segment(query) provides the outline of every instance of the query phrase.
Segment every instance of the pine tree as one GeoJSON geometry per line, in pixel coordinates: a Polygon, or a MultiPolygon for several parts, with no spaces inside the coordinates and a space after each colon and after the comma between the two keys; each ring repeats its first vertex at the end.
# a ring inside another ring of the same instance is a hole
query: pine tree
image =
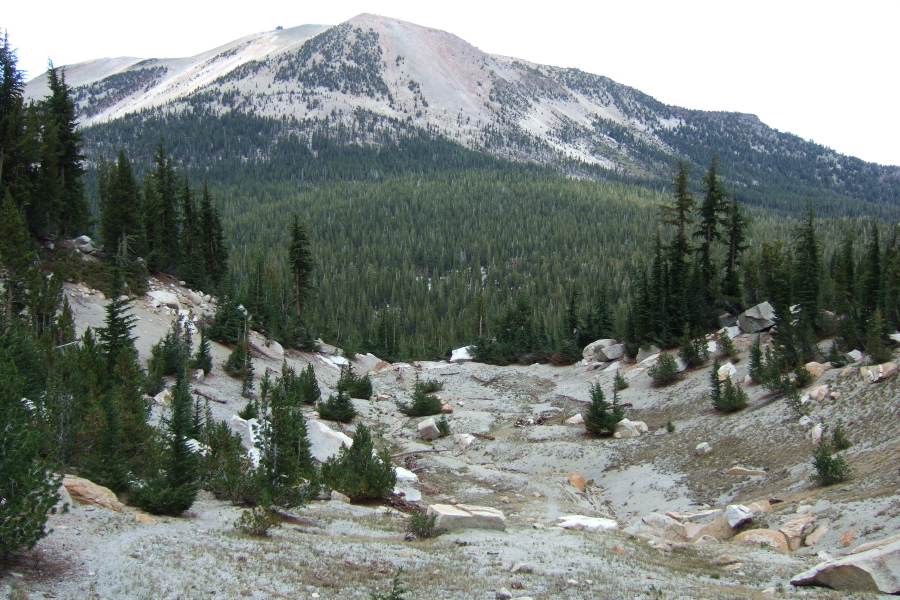
{"type": "Polygon", "coordinates": [[[128,352],[136,356],[137,352],[134,346],[134,338],[130,335],[134,325],[135,318],[126,312],[130,306],[130,299],[126,296],[122,295],[123,287],[121,268],[117,266],[113,268],[112,299],[105,308],[106,314],[105,327],[98,330],[99,343],[107,359],[109,371],[112,372],[121,352],[128,352]]]}
{"type": "Polygon", "coordinates": [[[202,185],[199,209],[199,217],[201,224],[201,231],[203,247],[202,255],[205,265],[205,274],[208,279],[209,284],[215,288],[221,284],[227,272],[228,266],[228,249],[225,243],[223,230],[220,216],[210,196],[205,178],[202,185]]]}
{"type": "Polygon", "coordinates": [[[722,282],[722,294],[726,302],[737,309],[742,303],[742,292],[738,269],[741,254],[747,249],[747,229],[750,219],[743,214],[740,202],[735,198],[731,198],[727,203],[725,223],[727,244],[725,263],[725,271],[722,282]]]}
{"type": "Polygon", "coordinates": [[[213,359],[211,353],[210,343],[206,327],[202,325],[199,329],[200,335],[200,341],[196,354],[190,362],[190,367],[196,369],[202,369],[206,376],[212,371],[213,365],[213,359]]]}
{"type": "Polygon", "coordinates": [[[591,403],[588,407],[584,420],[586,430],[593,435],[603,435],[612,431],[618,422],[624,418],[624,410],[618,404],[618,395],[614,385],[614,399],[611,405],[606,401],[599,383],[593,383],[590,388],[591,403]]]}
{"type": "Polygon", "coordinates": [[[795,272],[794,279],[795,301],[800,308],[799,323],[801,327],[813,329],[819,318],[821,287],[821,250],[816,231],[814,219],[815,215],[813,206],[811,201],[808,206],[806,221],[794,232],[794,262],[795,272]]]}
{"type": "Polygon", "coordinates": [[[124,153],[120,150],[116,163],[111,165],[103,164],[99,171],[100,229],[100,239],[109,260],[114,260],[117,255],[121,259],[131,259],[142,255],[146,252],[144,229],[144,222],[141,217],[142,205],[140,188],[133,174],[131,165],[124,153]]]}
{"type": "Polygon", "coordinates": [[[15,203],[7,189],[0,212],[0,267],[4,294],[3,309],[3,319],[4,329],[8,330],[15,315],[19,314],[26,304],[26,290],[35,256],[30,235],[28,231],[25,216],[15,203]]]}
{"type": "Polygon", "coordinates": [[[715,409],[722,409],[723,401],[722,384],[718,374],[720,366],[717,356],[714,360],[710,374],[710,399],[715,409]]]}
{"type": "Polygon", "coordinates": [[[147,174],[144,185],[144,194],[145,202],[144,219],[148,250],[147,262],[150,269],[173,273],[181,263],[180,254],[181,223],[178,197],[180,188],[177,174],[170,158],[166,156],[164,145],[160,139],[154,160],[154,169],[147,174]]]}
{"type": "Polygon", "coordinates": [[[85,171],[82,162],[84,158],[80,150],[81,135],[77,128],[77,118],[71,88],[66,84],[64,70],[54,68],[50,63],[47,73],[50,95],[40,104],[44,119],[42,140],[46,148],[45,156],[56,156],[54,178],[57,184],[58,197],[51,198],[50,213],[47,218],[46,226],[55,227],[62,236],[77,235],[86,229],[90,216],[88,204],[84,194],[82,177],[85,171]]]}
{"type": "Polygon", "coordinates": [[[291,242],[288,250],[290,266],[294,284],[295,317],[300,318],[304,300],[311,294],[310,282],[314,268],[314,263],[308,236],[305,229],[300,220],[299,215],[294,214],[291,226],[291,242]]]}
{"type": "Polygon", "coordinates": [[[53,473],[57,467],[45,459],[42,450],[45,442],[35,424],[39,418],[34,409],[41,388],[34,381],[34,373],[23,372],[30,366],[23,363],[24,355],[18,348],[29,341],[16,339],[16,334],[0,334],[0,499],[0,561],[18,551],[31,548],[47,533],[44,528],[48,515],[58,500],[57,492],[61,478],[53,473]]]}
{"type": "Polygon", "coordinates": [[[700,245],[697,250],[700,262],[699,271],[702,275],[704,293],[702,299],[706,307],[713,308],[717,293],[716,284],[718,280],[716,267],[712,257],[713,244],[721,239],[720,227],[723,222],[723,214],[726,209],[726,195],[718,176],[718,157],[714,154],[708,172],[703,176],[705,196],[699,211],[700,222],[698,230],[692,235],[700,239],[700,245]]]}
{"type": "Polygon", "coordinates": [[[193,504],[199,489],[199,459],[188,444],[192,423],[192,407],[186,374],[182,368],[177,377],[171,404],[171,415],[166,424],[167,433],[166,452],[164,459],[164,471],[156,475],[144,486],[135,490],[132,499],[135,505],[154,514],[179,516],[193,504]]]}
{"type": "Polygon", "coordinates": [[[331,457],[322,467],[322,480],[325,485],[347,496],[354,501],[386,497],[391,493],[396,482],[396,472],[391,463],[390,457],[386,449],[374,453],[374,445],[369,429],[361,423],[356,426],[351,447],[341,447],[338,457],[331,457]]]}
{"type": "Polygon", "coordinates": [[[299,385],[301,401],[305,404],[314,405],[320,401],[321,397],[321,392],[316,379],[312,364],[308,364],[306,369],[301,373],[299,385]]]}

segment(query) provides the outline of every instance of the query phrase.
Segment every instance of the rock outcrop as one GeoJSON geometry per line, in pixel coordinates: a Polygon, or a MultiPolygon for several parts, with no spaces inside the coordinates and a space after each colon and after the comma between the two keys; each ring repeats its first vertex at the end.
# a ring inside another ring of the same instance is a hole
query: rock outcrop
{"type": "Polygon", "coordinates": [[[855,554],[824,562],[794,577],[790,582],[794,585],[822,585],[843,591],[872,592],[886,594],[900,594],[900,541],[895,541],[855,554]]]}
{"type": "Polygon", "coordinates": [[[871,366],[866,366],[860,367],[860,374],[863,380],[869,384],[879,382],[896,375],[898,372],[898,365],[892,362],[888,362],[883,364],[871,366]]]}

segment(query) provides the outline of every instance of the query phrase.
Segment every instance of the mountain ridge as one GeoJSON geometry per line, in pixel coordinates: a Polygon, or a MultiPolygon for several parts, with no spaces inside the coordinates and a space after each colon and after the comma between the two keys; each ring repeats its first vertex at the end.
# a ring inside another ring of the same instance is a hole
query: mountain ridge
{"type": "MultiPolygon", "coordinates": [[[[483,52],[454,34],[383,16],[364,13],[335,26],[307,25],[250,35],[186,59],[107,59],[66,67],[67,80],[74,89],[84,127],[147,110],[181,112],[190,106],[221,115],[231,111],[287,121],[295,132],[327,119],[351,124],[359,111],[427,130],[469,148],[509,159],[557,165],[581,164],[629,175],[667,178],[676,160],[683,159],[704,167],[716,153],[732,188],[763,199],[774,184],[780,191],[795,188],[800,196],[825,191],[860,199],[900,204],[900,168],[867,163],[767,126],[753,114],[722,111],[703,111],[667,105],[644,93],[600,75],[483,52]]],[[[43,84],[39,77],[27,84],[27,96],[39,98],[43,84]]],[[[364,130],[349,142],[359,144],[376,143],[364,130]]]]}

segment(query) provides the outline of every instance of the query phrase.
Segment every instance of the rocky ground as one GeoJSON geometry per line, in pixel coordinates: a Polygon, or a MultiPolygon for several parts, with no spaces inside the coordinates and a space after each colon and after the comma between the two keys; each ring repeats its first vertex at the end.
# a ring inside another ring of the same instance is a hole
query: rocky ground
{"type": "MultiPolygon", "coordinates": [[[[472,363],[380,364],[376,357],[360,355],[353,365],[359,373],[371,372],[375,393],[371,400],[355,400],[361,421],[371,425],[395,455],[395,464],[414,471],[419,482],[399,484],[423,506],[458,503],[498,508],[505,515],[505,530],[457,529],[428,540],[405,540],[407,515],[391,508],[320,499],[301,509],[266,539],[240,535],[232,525],[242,510],[202,493],[186,517],[146,519],[127,505],[119,511],[75,503],[49,521],[52,532],[27,556],[1,573],[0,588],[10,598],[369,598],[371,592],[386,593],[399,569],[409,598],[757,598],[780,597],[846,598],[849,592],[790,585],[791,578],[821,562],[900,531],[900,441],[896,438],[900,377],[869,385],[859,374],[859,364],[824,371],[805,392],[813,392],[806,420],[758,386],[746,386],[751,406],[730,416],[714,412],[708,399],[709,367],[686,371],[682,380],[668,387],[655,387],[644,366],[600,364],[555,367],[544,365],[496,367],[472,363]],[[631,385],[619,394],[630,420],[644,422],[649,430],[636,438],[593,438],[569,419],[585,410],[590,384],[597,381],[609,392],[617,369],[626,375],[631,385]],[[840,417],[853,445],[844,455],[854,474],[847,481],[823,489],[810,481],[816,424],[835,424],[840,417]],[[445,385],[440,394],[452,408],[450,437],[424,441],[416,429],[421,419],[405,418],[396,403],[410,398],[416,375],[445,385]],[[615,520],[616,530],[561,529],[561,518],[574,515],[615,520]],[[749,507],[751,520],[732,529],[723,513],[702,512],[737,504],[749,507]],[[760,543],[734,541],[736,532],[763,529],[771,533],[760,543]],[[694,449],[706,441],[713,451],[699,456],[694,449]]],[[[138,349],[145,359],[178,313],[196,315],[214,310],[209,298],[157,279],[150,295],[133,301],[138,349]]],[[[298,369],[313,363],[324,394],[334,389],[340,356],[287,352],[261,338],[254,339],[256,372],[279,370],[283,359],[298,369]]],[[[215,371],[194,388],[210,399],[215,418],[228,420],[245,405],[239,383],[220,371],[230,349],[214,344],[215,371]]],[[[96,291],[73,285],[66,290],[80,330],[103,324],[105,299],[96,291]]],[[[743,335],[735,343],[743,350],[734,379],[742,381],[747,369],[746,351],[754,336],[743,335]]],[[[335,449],[318,433],[313,441],[319,453],[335,449]]],[[[353,427],[322,421],[323,425],[351,436],[353,427]]]]}

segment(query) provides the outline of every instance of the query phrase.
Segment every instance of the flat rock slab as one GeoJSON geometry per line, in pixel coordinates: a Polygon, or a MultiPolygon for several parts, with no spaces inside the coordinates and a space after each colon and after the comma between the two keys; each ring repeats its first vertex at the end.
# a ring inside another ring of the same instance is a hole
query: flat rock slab
{"type": "Polygon", "coordinates": [[[757,529],[741,532],[734,537],[734,541],[740,543],[763,545],[787,551],[788,549],[788,542],[784,535],[778,531],[763,529],[757,529]]]}
{"type": "Polygon", "coordinates": [[[807,571],[796,576],[790,581],[794,585],[822,585],[845,591],[876,592],[884,594],[900,594],[900,540],[887,545],[837,559],[824,562],[807,571]]]}
{"type": "Polygon", "coordinates": [[[428,516],[436,516],[435,525],[436,530],[446,531],[450,530],[471,528],[478,529],[505,530],[506,518],[502,511],[489,507],[459,504],[460,505],[434,504],[428,507],[427,512],[428,516]]]}

